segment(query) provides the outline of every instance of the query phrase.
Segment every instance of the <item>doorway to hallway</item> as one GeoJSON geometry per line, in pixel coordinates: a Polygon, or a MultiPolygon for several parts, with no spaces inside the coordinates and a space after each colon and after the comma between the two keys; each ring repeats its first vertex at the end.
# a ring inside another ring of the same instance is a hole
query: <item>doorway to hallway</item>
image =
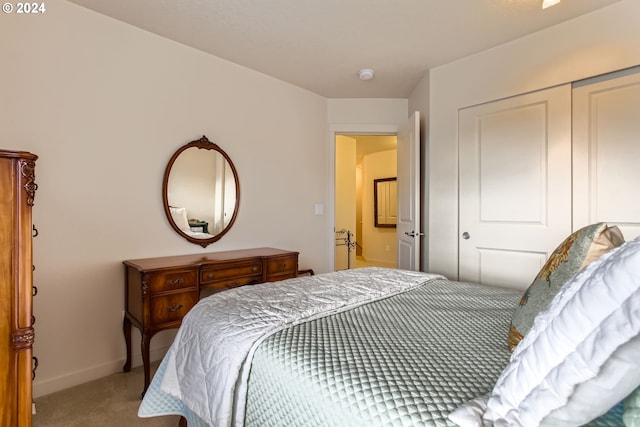
{"type": "Polygon", "coordinates": [[[397,200],[394,188],[385,180],[397,177],[397,135],[335,134],[335,143],[335,270],[373,266],[397,267],[397,247],[396,230],[393,218],[397,208],[397,200]],[[384,181],[387,185],[375,187],[375,180],[384,181]],[[380,220],[384,216],[386,224],[380,220]]]}

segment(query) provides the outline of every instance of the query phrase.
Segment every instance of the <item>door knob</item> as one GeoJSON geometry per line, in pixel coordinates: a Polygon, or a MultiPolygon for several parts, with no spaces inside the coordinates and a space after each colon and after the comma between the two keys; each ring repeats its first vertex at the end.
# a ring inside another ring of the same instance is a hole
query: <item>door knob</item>
{"type": "Polygon", "coordinates": [[[425,234],[420,232],[416,233],[416,232],[412,230],[411,232],[405,232],[404,234],[410,237],[422,236],[425,234]]]}
{"type": "Polygon", "coordinates": [[[470,234],[468,232],[464,232],[462,233],[462,237],[464,240],[468,240],[470,238],[470,234]]]}

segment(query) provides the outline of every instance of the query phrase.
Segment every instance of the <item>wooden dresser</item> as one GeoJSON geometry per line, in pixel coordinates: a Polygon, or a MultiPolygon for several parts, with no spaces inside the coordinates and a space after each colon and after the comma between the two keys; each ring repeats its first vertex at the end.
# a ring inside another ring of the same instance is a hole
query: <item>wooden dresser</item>
{"type": "Polygon", "coordinates": [[[0,427],[27,427],[32,425],[32,381],[33,369],[32,348],[34,337],[32,306],[33,285],[32,241],[33,235],[32,208],[37,187],[35,180],[35,163],[37,156],[31,153],[0,150],[0,342],[0,427]]]}
{"type": "Polygon", "coordinates": [[[131,335],[132,325],[141,330],[141,348],[144,371],[144,395],[150,383],[150,341],[153,335],[162,330],[179,327],[184,316],[200,299],[201,291],[210,293],[222,291],[245,285],[276,281],[296,277],[298,269],[298,252],[294,252],[271,248],[250,249],[190,255],[129,260],[124,261],[125,269],[125,312],[123,327],[126,344],[126,360],[123,370],[127,373],[131,368],[131,335]]]}

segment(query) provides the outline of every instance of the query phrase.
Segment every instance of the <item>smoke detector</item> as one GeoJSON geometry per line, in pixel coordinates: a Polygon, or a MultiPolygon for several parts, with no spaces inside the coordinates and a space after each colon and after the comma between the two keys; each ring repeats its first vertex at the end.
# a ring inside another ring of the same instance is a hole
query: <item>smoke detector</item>
{"type": "Polygon", "coordinates": [[[365,69],[361,69],[358,74],[360,79],[364,81],[371,80],[374,76],[374,72],[372,69],[368,68],[363,68],[365,69]]]}

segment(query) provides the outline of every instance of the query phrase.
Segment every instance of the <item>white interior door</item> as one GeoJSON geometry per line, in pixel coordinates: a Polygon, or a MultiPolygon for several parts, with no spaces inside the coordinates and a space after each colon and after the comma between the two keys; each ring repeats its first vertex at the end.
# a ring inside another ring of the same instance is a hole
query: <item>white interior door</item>
{"type": "Polygon", "coordinates": [[[420,247],[422,238],[420,218],[420,125],[419,112],[415,112],[408,121],[399,129],[397,141],[397,189],[398,199],[397,236],[398,268],[417,271],[420,269],[420,247]]]}
{"type": "Polygon", "coordinates": [[[573,104],[574,154],[574,229],[596,222],[606,222],[613,225],[618,225],[628,241],[640,235],[640,200],[637,196],[637,188],[640,181],[640,168],[638,162],[640,158],[640,73],[636,69],[634,74],[617,73],[606,78],[594,79],[577,84],[574,90],[573,104]]]}
{"type": "Polygon", "coordinates": [[[522,289],[526,289],[553,250],[571,231],[571,85],[557,87],[464,109],[459,111],[459,280],[522,289]]]}

